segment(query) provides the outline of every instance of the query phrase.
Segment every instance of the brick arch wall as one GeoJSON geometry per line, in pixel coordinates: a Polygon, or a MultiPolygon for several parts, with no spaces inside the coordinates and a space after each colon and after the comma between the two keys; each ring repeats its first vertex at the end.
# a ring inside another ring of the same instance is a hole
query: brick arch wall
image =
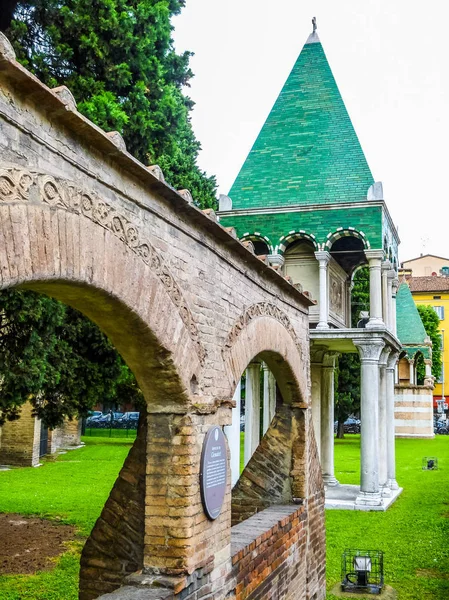
{"type": "Polygon", "coordinates": [[[130,251],[116,236],[85,217],[39,205],[14,204],[0,205],[0,218],[4,242],[0,256],[2,268],[2,288],[17,286],[50,295],[76,308],[99,325],[108,336],[134,372],[144,394],[150,401],[163,405],[178,403],[187,404],[189,383],[193,375],[199,376],[201,363],[196,341],[187,328],[161,280],[152,269],[130,251]],[[159,389],[154,383],[162,374],[165,385],[159,389]]]}
{"type": "MultiPolygon", "coordinates": [[[[78,308],[103,327],[131,367],[149,399],[145,451],[133,466],[128,463],[123,473],[128,480],[145,467],[145,488],[143,568],[150,580],[165,575],[158,585],[173,584],[174,596],[187,600],[206,595],[219,599],[232,593],[235,580],[226,578],[231,564],[230,485],[219,518],[209,522],[201,505],[198,471],[203,440],[210,426],[231,424],[231,397],[238,377],[253,356],[262,355],[280,382],[284,399],[294,410],[309,412],[308,307],[311,301],[250,252],[209,213],[205,214],[193,205],[191,195],[170,188],[156,168],[143,165],[127,153],[117,136],[105,134],[76,111],[57,90],[51,91],[14,60],[14,55],[0,33],[0,263],[3,286],[23,286],[52,295],[78,308]]],[[[309,525],[306,506],[300,515],[304,534],[309,525]]],[[[106,567],[109,578],[118,587],[121,581],[106,567]]],[[[311,438],[304,429],[306,459],[311,438]]],[[[305,471],[299,463],[293,469],[299,475],[305,471]]]]}
{"type": "Polygon", "coordinates": [[[257,357],[266,362],[275,377],[285,402],[296,403],[307,406],[309,399],[308,373],[309,365],[308,340],[300,339],[285,313],[268,303],[261,303],[256,305],[252,305],[240,316],[227,336],[222,352],[223,361],[229,384],[229,394],[231,398],[236,386],[247,366],[253,359],[257,357]]]}

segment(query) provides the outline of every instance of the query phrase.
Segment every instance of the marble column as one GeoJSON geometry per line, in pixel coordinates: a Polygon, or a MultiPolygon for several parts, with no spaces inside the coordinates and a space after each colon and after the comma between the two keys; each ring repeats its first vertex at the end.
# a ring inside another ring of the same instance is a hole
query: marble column
{"type": "Polygon", "coordinates": [[[234,486],[238,480],[240,475],[240,426],[241,404],[241,382],[239,379],[233,398],[236,404],[236,405],[232,410],[232,425],[224,428],[225,433],[227,438],[230,450],[231,485],[234,486]]]}
{"type": "Polygon", "coordinates": [[[409,381],[410,385],[415,385],[415,360],[414,358],[412,359],[408,359],[409,365],[409,381]]]}
{"type": "Polygon", "coordinates": [[[396,277],[396,272],[395,277],[392,281],[392,302],[391,306],[392,312],[391,316],[392,326],[391,330],[394,335],[397,336],[397,331],[396,308],[396,300],[399,283],[398,279],[396,277]]]}
{"type": "Polygon", "coordinates": [[[388,275],[391,268],[391,263],[387,260],[382,262],[381,269],[382,291],[382,312],[383,320],[387,328],[391,328],[389,326],[390,314],[389,316],[390,308],[390,302],[388,280],[388,275]]]}
{"type": "Polygon", "coordinates": [[[315,252],[315,256],[319,262],[319,321],[316,328],[319,329],[329,329],[329,301],[328,278],[328,265],[330,258],[329,252],[325,251],[315,252]]]}
{"type": "Polygon", "coordinates": [[[328,486],[335,486],[339,483],[334,474],[334,375],[338,357],[338,353],[334,352],[327,352],[323,358],[321,392],[321,460],[322,472],[324,483],[328,486]]]}
{"type": "Polygon", "coordinates": [[[244,448],[244,464],[246,466],[260,442],[260,363],[250,363],[246,370],[245,405],[245,425],[244,448]]]}
{"type": "Polygon", "coordinates": [[[430,359],[424,359],[425,369],[425,374],[424,385],[434,388],[434,382],[435,380],[432,374],[431,368],[432,364],[432,360],[430,359]]]}
{"type": "Polygon", "coordinates": [[[388,314],[387,321],[387,327],[391,332],[395,334],[395,326],[393,320],[393,281],[395,280],[396,274],[394,270],[390,269],[387,275],[387,291],[388,303],[387,316],[388,314]]]}
{"type": "Polygon", "coordinates": [[[368,506],[377,506],[383,504],[379,486],[379,430],[378,409],[379,387],[379,359],[385,344],[384,340],[368,338],[353,341],[359,352],[361,364],[361,473],[360,492],[356,500],[357,504],[368,506]]]}
{"type": "Polygon", "coordinates": [[[263,434],[265,434],[268,429],[275,414],[276,408],[276,382],[274,377],[267,365],[263,362],[262,366],[263,370],[263,434]]]}
{"type": "Polygon", "coordinates": [[[388,357],[386,369],[387,417],[387,466],[388,488],[391,490],[398,490],[398,485],[396,479],[395,452],[395,376],[397,363],[399,355],[398,351],[391,351],[388,357]]]}
{"type": "Polygon", "coordinates": [[[312,419],[314,431],[319,456],[321,459],[321,401],[322,379],[322,364],[324,355],[328,347],[315,344],[313,344],[310,354],[311,358],[311,390],[312,412],[312,419]]]}
{"type": "Polygon", "coordinates": [[[381,489],[382,496],[391,496],[391,491],[388,485],[387,452],[387,430],[388,426],[387,419],[387,375],[386,373],[388,357],[391,351],[391,347],[385,347],[382,351],[379,361],[379,485],[381,489]]]}
{"type": "Polygon", "coordinates": [[[367,257],[369,265],[370,281],[370,317],[369,321],[366,325],[366,329],[375,328],[381,328],[386,327],[382,317],[382,286],[381,267],[383,255],[384,254],[382,250],[365,250],[365,256],[367,257]]]}

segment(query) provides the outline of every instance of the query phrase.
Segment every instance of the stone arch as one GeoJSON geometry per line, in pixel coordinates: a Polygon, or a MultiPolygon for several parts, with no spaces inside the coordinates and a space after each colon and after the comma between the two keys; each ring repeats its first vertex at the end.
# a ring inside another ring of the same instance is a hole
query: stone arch
{"type": "Polygon", "coordinates": [[[334,242],[344,237],[349,237],[351,236],[360,239],[363,243],[365,250],[369,250],[371,246],[369,241],[363,231],[359,231],[352,227],[342,228],[344,227],[339,227],[335,232],[328,233],[326,241],[323,245],[323,250],[330,250],[334,242]]]}
{"type": "MultiPolygon", "coordinates": [[[[80,578],[80,599],[89,600],[119,587],[127,575],[142,568],[148,554],[144,537],[146,519],[152,509],[153,495],[148,492],[148,472],[153,479],[159,471],[175,486],[177,479],[173,472],[174,434],[179,420],[188,412],[192,399],[191,380],[197,381],[201,387],[203,354],[194,328],[190,329],[185,324],[194,320],[185,301],[179,299],[178,290],[162,260],[156,264],[142,259],[120,235],[85,215],[36,200],[28,202],[21,196],[5,202],[1,195],[13,187],[0,178],[0,255],[1,288],[27,289],[49,295],[77,309],[97,324],[109,338],[134,373],[147,402],[147,410],[152,414],[139,425],[138,435],[98,520],[82,551],[80,578]],[[148,454],[148,445],[155,438],[162,453],[148,454]]],[[[161,558],[151,556],[159,569],[161,558]]],[[[160,509],[160,499],[155,497],[154,502],[160,509]]],[[[188,561],[183,554],[179,561],[188,561]]]]}
{"type": "Polygon", "coordinates": [[[199,377],[205,354],[199,339],[196,323],[180,289],[160,254],[129,219],[94,195],[45,174],[26,171],[18,166],[0,170],[0,215],[3,237],[0,247],[1,287],[20,287],[47,294],[74,307],[100,326],[107,335],[133,371],[145,396],[161,406],[188,405],[189,391],[192,376],[199,377]],[[154,382],[163,372],[167,379],[157,392],[154,382]],[[165,310],[172,304],[173,310],[165,310]]]}
{"type": "Polygon", "coordinates": [[[290,244],[296,241],[301,240],[305,240],[310,242],[313,246],[315,251],[319,251],[319,245],[316,239],[315,235],[307,233],[305,230],[300,230],[296,231],[291,231],[286,235],[281,237],[277,246],[277,250],[280,255],[284,255],[285,251],[290,244]]]}
{"type": "Polygon", "coordinates": [[[275,377],[285,403],[291,404],[296,403],[306,407],[308,401],[307,376],[308,354],[303,342],[297,337],[294,329],[287,316],[279,309],[273,305],[266,303],[261,303],[250,306],[236,323],[228,336],[223,349],[224,371],[228,375],[229,387],[229,397],[232,397],[236,386],[247,366],[256,358],[264,361],[268,366],[275,377]]]}
{"type": "Polygon", "coordinates": [[[264,362],[275,377],[277,388],[275,414],[265,434],[259,442],[233,489],[232,498],[232,523],[235,524],[272,505],[292,503],[294,498],[307,497],[306,483],[307,479],[305,463],[306,449],[311,442],[308,437],[308,388],[306,374],[308,355],[297,338],[293,327],[280,310],[270,306],[253,305],[245,313],[230,333],[223,354],[226,370],[229,376],[230,395],[232,394],[246,368],[255,360],[264,362]]]}
{"type": "MultiPolygon", "coordinates": [[[[272,243],[268,236],[263,235],[259,232],[255,232],[251,233],[246,231],[240,239],[242,242],[247,241],[252,241],[253,243],[257,243],[262,244],[266,246],[269,254],[274,254],[274,248],[272,243]]],[[[262,254],[256,251],[256,246],[255,248],[255,254],[262,254]]]]}

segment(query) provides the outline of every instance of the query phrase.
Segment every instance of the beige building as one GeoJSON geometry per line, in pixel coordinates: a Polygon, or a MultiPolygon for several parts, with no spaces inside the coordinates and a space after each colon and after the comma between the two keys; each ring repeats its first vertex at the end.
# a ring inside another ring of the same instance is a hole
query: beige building
{"type": "Polygon", "coordinates": [[[48,454],[55,453],[58,449],[80,445],[81,421],[75,420],[65,422],[63,426],[50,430],[44,426],[41,420],[32,415],[32,407],[30,403],[26,403],[22,408],[20,418],[14,421],[7,421],[0,429],[0,465],[17,466],[37,466],[42,457],[48,454]]]}
{"type": "Polygon", "coordinates": [[[441,257],[429,254],[418,257],[401,263],[404,274],[407,274],[408,270],[413,272],[413,277],[420,277],[436,275],[449,275],[449,258],[441,257]]]}

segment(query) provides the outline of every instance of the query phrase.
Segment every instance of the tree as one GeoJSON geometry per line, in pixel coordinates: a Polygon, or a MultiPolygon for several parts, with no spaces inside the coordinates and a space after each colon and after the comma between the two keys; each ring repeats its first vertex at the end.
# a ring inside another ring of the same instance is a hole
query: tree
{"type": "Polygon", "coordinates": [[[47,426],[54,427],[61,424],[65,418],[84,416],[99,400],[112,402],[130,401],[138,405],[143,399],[133,375],[104,334],[79,312],[51,298],[27,291],[19,291],[11,289],[0,292],[0,426],[7,420],[19,418],[21,405],[30,400],[35,415],[43,419],[47,426]]]}
{"type": "MultiPolygon", "coordinates": [[[[442,373],[442,355],[441,348],[442,338],[439,330],[440,322],[439,318],[432,306],[418,305],[417,307],[426,332],[432,343],[432,374],[438,382],[442,373]]],[[[425,373],[425,366],[422,360],[418,367],[418,378],[420,381],[424,381],[425,373]]]]}
{"type": "MultiPolygon", "coordinates": [[[[196,203],[203,208],[215,206],[215,178],[206,176],[195,163],[201,146],[194,136],[189,115],[194,103],[181,92],[192,76],[189,66],[190,53],[177,54],[173,48],[171,17],[179,13],[186,0],[24,0],[17,2],[6,0],[2,13],[1,26],[13,44],[18,60],[50,87],[65,85],[70,88],[77,101],[79,111],[107,131],[116,130],[123,135],[129,152],[146,164],[159,164],[170,184],[177,189],[186,188],[190,190],[196,203]]],[[[27,292],[2,292],[0,300],[0,422],[18,417],[20,407],[27,399],[32,402],[36,414],[53,428],[65,418],[84,414],[98,400],[113,402],[119,398],[138,401],[142,396],[134,377],[107,339],[95,325],[73,310],[51,299],[27,292]]]]}
{"type": "Polygon", "coordinates": [[[48,86],[67,85],[74,95],[80,112],[107,131],[117,130],[123,135],[129,152],[146,164],[160,164],[169,183],[177,189],[186,188],[190,190],[195,201],[202,208],[215,207],[216,182],[214,177],[209,177],[195,165],[201,146],[194,136],[189,115],[194,102],[181,92],[193,75],[189,67],[190,52],[177,54],[173,48],[171,17],[178,14],[186,0],[49,0],[25,0],[17,4],[15,16],[7,33],[15,49],[18,60],[48,86]]]}
{"type": "Polygon", "coordinates": [[[353,285],[351,295],[351,323],[352,327],[357,327],[357,324],[360,319],[360,312],[363,311],[369,312],[370,306],[370,301],[369,297],[370,293],[369,282],[369,269],[366,265],[356,271],[353,278],[353,285]]]}
{"type": "MultiPolygon", "coordinates": [[[[358,354],[344,354],[340,356],[338,368],[336,372],[335,389],[335,417],[338,422],[337,429],[337,438],[344,438],[343,423],[352,414],[357,413],[360,409],[360,360],[358,354]]],[[[352,327],[356,327],[360,317],[360,311],[369,311],[369,270],[366,265],[355,272],[353,279],[353,283],[351,299],[351,321],[352,327]]]]}

